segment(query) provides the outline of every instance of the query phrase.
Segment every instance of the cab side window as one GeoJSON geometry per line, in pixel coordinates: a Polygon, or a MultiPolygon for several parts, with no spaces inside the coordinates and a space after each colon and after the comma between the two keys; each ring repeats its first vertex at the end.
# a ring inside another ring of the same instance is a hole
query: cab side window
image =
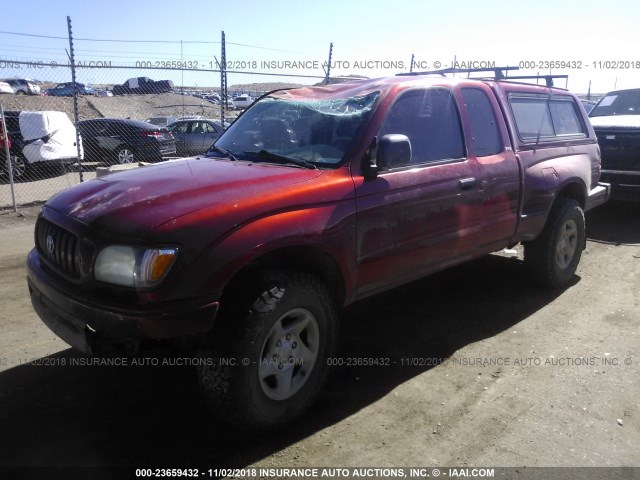
{"type": "Polygon", "coordinates": [[[387,134],[402,134],[407,136],[411,142],[412,152],[412,163],[417,164],[464,158],[465,152],[463,137],[456,103],[450,91],[443,88],[432,88],[411,90],[401,94],[390,109],[378,134],[378,138],[387,134]]]}
{"type": "Polygon", "coordinates": [[[475,148],[475,152],[478,157],[493,155],[500,153],[502,150],[502,144],[494,111],[487,96],[482,90],[475,88],[462,88],[461,92],[470,121],[473,144],[475,148]]]}

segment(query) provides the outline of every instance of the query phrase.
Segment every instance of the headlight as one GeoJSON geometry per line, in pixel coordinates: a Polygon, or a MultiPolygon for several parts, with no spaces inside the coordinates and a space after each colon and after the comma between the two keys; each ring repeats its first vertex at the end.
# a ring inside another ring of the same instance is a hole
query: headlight
{"type": "Polygon", "coordinates": [[[128,246],[109,246],[100,251],[95,262],[94,275],[96,280],[104,282],[128,287],[145,288],[157,285],[166,275],[174,262],[178,252],[176,248],[168,248],[150,249],[128,246]]]}

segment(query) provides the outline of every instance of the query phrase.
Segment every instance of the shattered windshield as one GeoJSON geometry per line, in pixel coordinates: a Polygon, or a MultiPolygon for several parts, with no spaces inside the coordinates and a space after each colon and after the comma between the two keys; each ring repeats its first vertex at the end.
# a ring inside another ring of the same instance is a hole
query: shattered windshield
{"type": "Polygon", "coordinates": [[[622,115],[636,115],[640,114],[640,89],[635,90],[615,92],[608,94],[593,108],[589,114],[590,117],[622,115]]]}
{"type": "Polygon", "coordinates": [[[379,91],[365,95],[343,99],[319,100],[296,100],[268,97],[261,100],[240,116],[207,153],[208,156],[220,156],[220,148],[230,153],[239,160],[260,161],[270,163],[286,163],[297,166],[307,166],[312,168],[337,166],[341,162],[357,131],[364,122],[379,96],[379,91]]]}

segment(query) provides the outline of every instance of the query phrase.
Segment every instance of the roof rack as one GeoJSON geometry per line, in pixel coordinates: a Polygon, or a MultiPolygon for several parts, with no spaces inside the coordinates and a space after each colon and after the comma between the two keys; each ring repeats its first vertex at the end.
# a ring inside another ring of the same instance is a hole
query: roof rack
{"type": "MultiPolygon", "coordinates": [[[[568,75],[534,75],[508,76],[508,71],[519,70],[519,67],[511,66],[502,66],[504,67],[480,68],[458,68],[452,67],[443,69],[417,72],[405,72],[397,74],[397,76],[408,76],[433,74],[445,76],[445,74],[458,73],[468,73],[466,74],[485,72],[493,72],[493,80],[515,80],[536,79],[534,80],[544,79],[547,87],[554,87],[553,79],[563,79],[568,80],[568,75]]],[[[486,76],[480,77],[470,77],[469,74],[467,78],[480,79],[486,79],[491,78],[486,76]]]]}
{"type": "Polygon", "coordinates": [[[396,75],[399,76],[423,75],[432,74],[438,74],[443,76],[448,73],[468,73],[489,72],[493,72],[495,79],[501,79],[506,77],[503,71],[519,70],[519,67],[511,66],[506,66],[504,67],[480,68],[457,68],[453,67],[436,70],[417,72],[400,73],[396,75]]]}

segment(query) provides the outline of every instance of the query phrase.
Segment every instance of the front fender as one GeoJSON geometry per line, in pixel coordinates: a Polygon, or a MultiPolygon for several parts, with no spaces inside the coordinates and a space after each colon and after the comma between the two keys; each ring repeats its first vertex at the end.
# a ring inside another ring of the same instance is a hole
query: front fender
{"type": "Polygon", "coordinates": [[[347,302],[354,296],[356,281],[356,222],[354,201],[350,199],[334,205],[319,206],[278,213],[252,221],[215,243],[204,253],[200,263],[207,266],[210,272],[205,282],[208,289],[221,292],[231,279],[248,265],[271,253],[279,251],[285,254],[287,250],[296,247],[308,247],[324,253],[334,260],[340,270],[345,288],[344,297],[347,302]]]}

